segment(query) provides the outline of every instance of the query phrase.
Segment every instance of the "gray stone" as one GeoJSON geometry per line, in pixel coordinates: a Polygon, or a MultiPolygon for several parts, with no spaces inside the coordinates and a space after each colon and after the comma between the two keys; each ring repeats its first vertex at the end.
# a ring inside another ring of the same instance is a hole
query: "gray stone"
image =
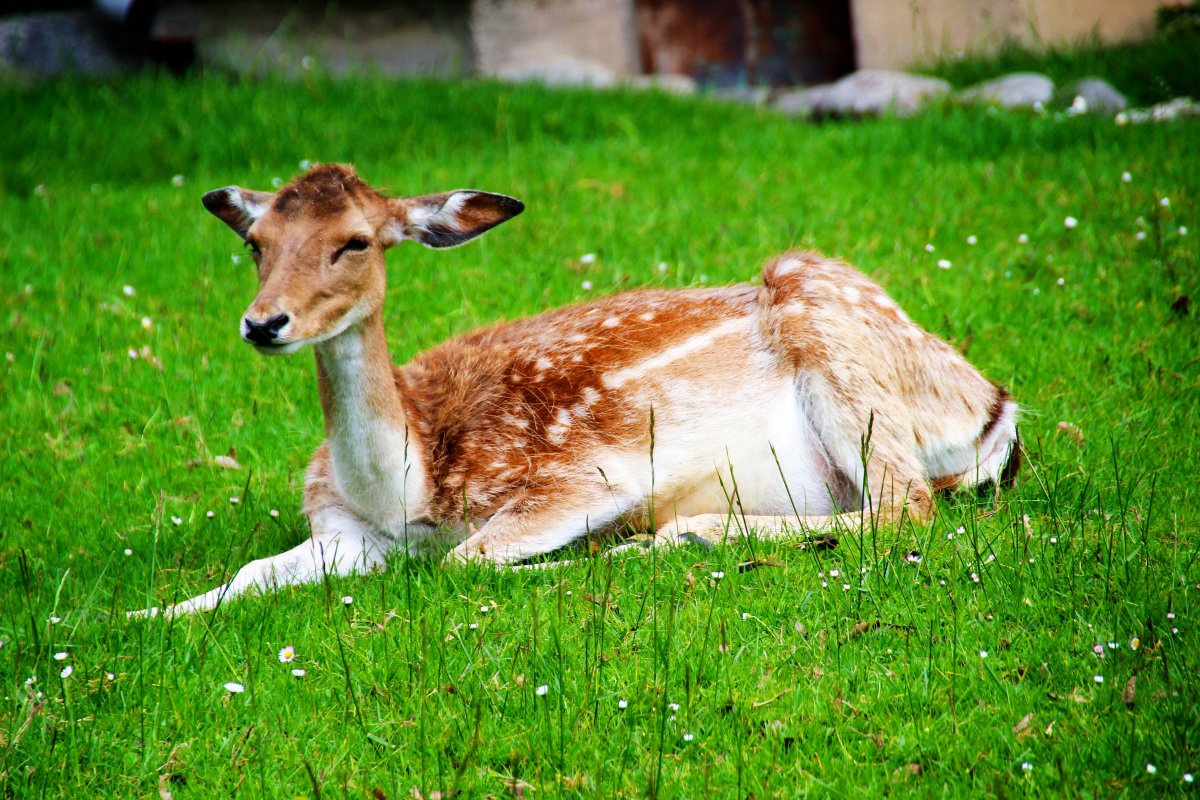
{"type": "Polygon", "coordinates": [[[917,112],[929,99],[947,94],[951,87],[945,80],[907,73],[882,70],[861,70],[845,77],[834,83],[812,87],[806,92],[806,99],[814,116],[860,116],[877,115],[890,112],[903,116],[917,112]]]}
{"type": "Polygon", "coordinates": [[[806,89],[798,88],[796,89],[782,90],[775,95],[770,104],[772,109],[786,115],[808,117],[812,115],[812,109],[806,89]]]}
{"type": "Polygon", "coordinates": [[[1093,77],[1081,79],[1063,87],[1059,97],[1062,104],[1080,108],[1089,113],[1115,113],[1128,108],[1128,101],[1124,96],[1105,80],[1093,77]],[[1076,98],[1083,98],[1081,105],[1076,98]]]}
{"type": "Polygon", "coordinates": [[[958,93],[958,99],[967,102],[979,102],[993,104],[1008,108],[1026,108],[1043,106],[1050,103],[1054,96],[1055,84],[1049,77],[1039,73],[1012,73],[968,88],[958,93]]]}
{"type": "Polygon", "coordinates": [[[600,88],[613,86],[616,82],[616,76],[613,71],[602,64],[594,62],[561,55],[544,55],[509,61],[493,73],[495,77],[508,81],[523,82],[527,81],[543,83],[549,86],[590,86],[600,88]]]}
{"type": "Polygon", "coordinates": [[[661,91],[666,93],[680,95],[694,95],[697,90],[697,83],[693,78],[687,75],[674,73],[661,73],[635,76],[625,81],[624,85],[632,88],[661,91]]]}
{"type": "Polygon", "coordinates": [[[1200,105],[1188,97],[1180,97],[1167,102],[1158,104],[1147,109],[1134,109],[1118,112],[1115,116],[1115,121],[1118,125],[1137,124],[1152,122],[1167,122],[1186,117],[1200,117],[1200,105]]]}

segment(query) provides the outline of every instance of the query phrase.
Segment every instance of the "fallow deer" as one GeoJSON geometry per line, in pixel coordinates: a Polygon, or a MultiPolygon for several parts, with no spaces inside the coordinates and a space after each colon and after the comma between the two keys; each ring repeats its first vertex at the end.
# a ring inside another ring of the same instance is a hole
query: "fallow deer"
{"type": "Polygon", "coordinates": [[[261,590],[380,568],[391,551],[415,552],[442,535],[458,542],[446,558],[504,564],[530,559],[604,529],[658,531],[654,541],[676,541],[689,532],[711,541],[749,531],[766,538],[862,523],[868,513],[885,522],[928,517],[937,488],[1008,482],[1018,468],[1017,405],[948,344],[917,326],[877,284],[846,264],[806,252],[787,253],[766,264],[759,285],[629,292],[474,331],[440,345],[397,368],[390,361],[383,320],[386,249],[408,239],[436,249],[462,244],[522,212],[521,201],[475,190],[408,198],[383,197],[342,164],[316,166],[274,194],[229,187],[206,193],[203,204],[247,242],[258,267],[259,292],[241,320],[241,337],[265,355],[287,354],[312,345],[327,436],[308,466],[303,500],[312,536],[288,552],[246,564],[224,585],[169,608],[168,613],[197,612],[253,588],[261,590]]]}

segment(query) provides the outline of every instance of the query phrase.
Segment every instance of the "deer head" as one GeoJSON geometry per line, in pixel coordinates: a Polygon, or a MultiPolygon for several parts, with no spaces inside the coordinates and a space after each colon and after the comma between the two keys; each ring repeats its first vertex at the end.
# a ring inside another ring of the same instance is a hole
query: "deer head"
{"type": "Polygon", "coordinates": [[[333,337],[382,308],[386,279],[384,250],[409,239],[436,249],[460,245],[520,213],[525,206],[516,199],[502,195],[466,190],[409,198],[385,198],[361,180],[350,166],[321,164],[273,194],[228,186],[203,195],[204,206],[236,232],[249,245],[258,270],[259,292],[241,320],[241,337],[265,354],[286,354],[333,337]]]}

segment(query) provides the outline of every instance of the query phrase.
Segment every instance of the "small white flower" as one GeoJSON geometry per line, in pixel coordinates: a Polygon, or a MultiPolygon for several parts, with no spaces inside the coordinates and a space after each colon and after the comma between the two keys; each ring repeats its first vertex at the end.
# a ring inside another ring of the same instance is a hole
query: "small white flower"
{"type": "Polygon", "coordinates": [[[468,627],[470,630],[474,630],[478,628],[478,623],[472,622],[473,623],[469,623],[468,627]]]}
{"type": "Polygon", "coordinates": [[[549,687],[545,683],[536,687],[535,692],[537,696],[545,696],[548,692],[549,687]]]}
{"type": "Polygon", "coordinates": [[[705,274],[700,274],[698,277],[699,282],[703,284],[708,282],[708,276],[705,274]]]}
{"type": "Polygon", "coordinates": [[[1191,783],[1195,780],[1191,773],[1184,773],[1182,777],[1183,781],[1187,783],[1191,783]]]}
{"type": "Polygon", "coordinates": [[[970,575],[971,580],[976,583],[979,583],[980,580],[978,574],[975,572],[971,572],[970,575]]]}
{"type": "Polygon", "coordinates": [[[969,235],[966,240],[969,245],[973,246],[977,244],[977,237],[974,235],[969,235]]]}
{"type": "Polygon", "coordinates": [[[1029,772],[1033,770],[1033,765],[1029,762],[1025,761],[1021,763],[1021,769],[1026,772],[1029,772]]]}
{"type": "Polygon", "coordinates": [[[1040,294],[1040,288],[1035,288],[1032,290],[1032,294],[1036,296],[1040,294]]]}
{"type": "Polygon", "coordinates": [[[931,253],[935,252],[935,246],[930,243],[927,243],[924,248],[927,253],[931,253]]]}
{"type": "Polygon", "coordinates": [[[240,497],[232,496],[228,499],[231,505],[236,505],[240,503],[240,497]]]}
{"type": "Polygon", "coordinates": [[[749,619],[751,615],[747,612],[742,612],[741,617],[743,621],[745,621],[749,619]]]}
{"type": "Polygon", "coordinates": [[[241,254],[231,254],[231,260],[234,265],[240,264],[241,258],[241,254]]]}
{"type": "Polygon", "coordinates": [[[821,587],[826,589],[828,585],[827,581],[823,580],[821,582],[821,587]]]}
{"type": "Polygon", "coordinates": [[[111,681],[116,679],[115,678],[115,674],[111,672],[106,672],[105,675],[106,679],[111,681]]]}
{"type": "Polygon", "coordinates": [[[58,652],[53,655],[54,660],[58,661],[62,661],[66,660],[70,655],[66,652],[58,652]]]}
{"type": "Polygon", "coordinates": [[[1094,682],[1101,685],[1104,681],[1104,675],[1094,675],[1093,678],[1094,682]]]}
{"type": "Polygon", "coordinates": [[[1144,231],[1137,231],[1134,238],[1138,241],[1144,241],[1147,237],[1147,233],[1144,231]]]}
{"type": "Polygon", "coordinates": [[[657,266],[658,271],[661,273],[666,273],[668,270],[668,264],[665,262],[660,262],[657,266]]]}
{"type": "Polygon", "coordinates": [[[721,580],[725,575],[723,571],[711,571],[711,577],[715,580],[721,580]]]}
{"type": "Polygon", "coordinates": [[[138,351],[134,348],[130,348],[127,352],[129,358],[135,360],[139,357],[138,351]]]}
{"type": "Polygon", "coordinates": [[[676,712],[680,710],[680,706],[678,703],[672,702],[667,704],[670,710],[676,712]]]}
{"type": "Polygon", "coordinates": [[[1166,619],[1171,620],[1176,618],[1175,612],[1171,611],[1166,612],[1166,619]]]}
{"type": "Polygon", "coordinates": [[[60,671],[60,676],[63,680],[69,677],[73,674],[74,669],[72,665],[67,665],[60,671]]]}
{"type": "Polygon", "coordinates": [[[1119,644],[1115,641],[1107,642],[1107,647],[1114,650],[1119,648],[1119,644]]]}
{"type": "Polygon", "coordinates": [[[1058,286],[1064,286],[1065,284],[1065,278],[1061,277],[1059,277],[1056,282],[1058,286]]]}
{"type": "Polygon", "coordinates": [[[937,262],[937,266],[942,269],[950,269],[952,266],[952,262],[947,259],[941,259],[937,262]]]}
{"type": "Polygon", "coordinates": [[[275,188],[280,188],[283,184],[282,178],[278,177],[273,177],[271,180],[272,186],[275,188]]]}
{"type": "Polygon", "coordinates": [[[1032,103],[1031,108],[1037,113],[1043,113],[1045,109],[1044,103],[1040,100],[1036,100],[1032,103]]]}
{"type": "Polygon", "coordinates": [[[295,658],[295,648],[291,645],[287,645],[278,651],[278,658],[281,663],[291,663],[295,658]]]}
{"type": "Polygon", "coordinates": [[[1065,228],[1070,229],[1077,227],[1078,221],[1075,217],[1071,216],[1066,216],[1063,223],[1065,228]]]}
{"type": "Polygon", "coordinates": [[[297,678],[302,677],[306,674],[306,670],[302,668],[294,668],[290,671],[292,675],[297,678]]]}
{"type": "Polygon", "coordinates": [[[848,583],[844,583],[842,587],[844,591],[849,591],[851,587],[852,586],[848,583]]]}
{"type": "Polygon", "coordinates": [[[52,624],[57,624],[61,622],[62,618],[58,616],[50,616],[48,621],[52,624]]]}
{"type": "Polygon", "coordinates": [[[172,516],[171,521],[174,525],[178,526],[182,524],[183,520],[177,516],[172,516]]]}
{"type": "Polygon", "coordinates": [[[1146,763],[1146,769],[1147,773],[1152,774],[1157,774],[1157,766],[1151,763],[1146,763]]]}
{"type": "Polygon", "coordinates": [[[171,180],[171,184],[176,187],[182,187],[185,182],[184,176],[181,174],[175,174],[171,180]]]}
{"type": "Polygon", "coordinates": [[[206,512],[206,516],[209,520],[210,519],[214,518],[215,514],[213,510],[209,510],[207,511],[206,512]]]}
{"type": "Polygon", "coordinates": [[[1057,537],[1051,536],[1049,540],[1050,545],[1051,544],[1056,544],[1058,540],[1057,541],[1057,537]]]}
{"type": "Polygon", "coordinates": [[[980,658],[985,659],[988,657],[988,652],[985,650],[980,650],[979,653],[980,658]]]}
{"type": "Polygon", "coordinates": [[[1124,171],[1121,175],[1121,180],[1125,183],[1130,183],[1132,180],[1132,174],[1128,171],[1124,171]]]}
{"type": "Polygon", "coordinates": [[[580,263],[587,265],[596,262],[596,255],[593,253],[587,253],[579,257],[580,263]]]}
{"type": "Polygon", "coordinates": [[[591,291],[593,288],[593,282],[590,280],[584,280],[581,284],[581,288],[585,291],[591,291]]]}
{"type": "Polygon", "coordinates": [[[241,693],[245,690],[245,686],[238,682],[231,681],[224,684],[224,688],[229,692],[233,694],[241,693]]]}
{"type": "Polygon", "coordinates": [[[304,159],[299,162],[299,168],[306,171],[310,169],[313,165],[312,161],[308,159],[304,159]]]}
{"type": "Polygon", "coordinates": [[[865,575],[868,571],[867,567],[863,566],[864,567],[860,567],[860,574],[865,575]]]}
{"type": "Polygon", "coordinates": [[[153,326],[153,322],[151,318],[147,316],[141,317],[141,326],[146,330],[150,330],[153,326]]]}
{"type": "Polygon", "coordinates": [[[996,558],[995,553],[990,553],[985,560],[984,564],[989,564],[993,562],[996,558]]]}
{"type": "Polygon", "coordinates": [[[626,709],[628,706],[628,701],[624,699],[620,699],[617,704],[619,709],[626,709]]]}
{"type": "Polygon", "coordinates": [[[37,677],[38,676],[34,675],[27,678],[24,683],[27,687],[37,682],[37,677]]]}
{"type": "Polygon", "coordinates": [[[1159,202],[1160,206],[1165,208],[1170,206],[1170,201],[1169,197],[1162,197],[1159,202]]]}
{"type": "Polygon", "coordinates": [[[344,605],[348,606],[353,604],[354,600],[353,596],[348,595],[341,597],[341,601],[344,605]]]}
{"type": "Polygon", "coordinates": [[[479,607],[480,613],[488,613],[491,607],[490,605],[484,604],[479,607]]]}
{"type": "Polygon", "coordinates": [[[129,548],[124,548],[123,552],[126,557],[130,556],[133,554],[133,550],[129,548]]]}
{"type": "Polygon", "coordinates": [[[1188,233],[1188,228],[1185,226],[1179,226],[1178,231],[1179,236],[1186,236],[1188,233]]]}
{"type": "Polygon", "coordinates": [[[1140,645],[1140,641],[1137,637],[1133,637],[1130,642],[1130,648],[1134,650],[1138,649],[1140,645]]]}
{"type": "Polygon", "coordinates": [[[682,737],[684,741],[688,742],[693,741],[694,737],[693,733],[687,732],[689,733],[684,733],[682,737]]]}
{"type": "Polygon", "coordinates": [[[837,577],[840,575],[840,571],[835,568],[829,570],[829,577],[837,577]]]}
{"type": "Polygon", "coordinates": [[[959,526],[958,528],[957,526],[955,533],[959,534],[963,534],[967,531],[965,531],[965,526],[959,526]]]}
{"type": "Polygon", "coordinates": [[[911,552],[906,555],[906,560],[910,563],[921,563],[922,559],[921,555],[916,552],[911,552]]]}
{"type": "Polygon", "coordinates": [[[122,289],[123,294],[128,297],[132,297],[136,295],[136,291],[132,285],[125,284],[122,289]]]}
{"type": "Polygon", "coordinates": [[[277,518],[279,515],[279,511],[276,509],[272,509],[269,511],[269,515],[274,518],[277,518]]]}
{"type": "Polygon", "coordinates": [[[1027,234],[1021,233],[1018,237],[1017,241],[1021,244],[1026,244],[1029,242],[1029,238],[1027,234]]]}
{"type": "Polygon", "coordinates": [[[1080,95],[1076,95],[1073,100],[1072,104],[1067,113],[1076,115],[1086,113],[1088,110],[1088,104],[1086,99],[1080,95]]]}

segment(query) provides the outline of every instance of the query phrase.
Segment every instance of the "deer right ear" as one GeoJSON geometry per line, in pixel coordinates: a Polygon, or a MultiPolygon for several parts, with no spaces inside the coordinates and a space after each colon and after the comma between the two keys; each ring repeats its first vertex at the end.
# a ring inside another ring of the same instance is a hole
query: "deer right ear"
{"type": "Polygon", "coordinates": [[[269,209],[275,194],[247,190],[232,186],[208,192],[203,195],[202,201],[206,209],[224,222],[241,238],[246,239],[249,228],[269,209]]]}

